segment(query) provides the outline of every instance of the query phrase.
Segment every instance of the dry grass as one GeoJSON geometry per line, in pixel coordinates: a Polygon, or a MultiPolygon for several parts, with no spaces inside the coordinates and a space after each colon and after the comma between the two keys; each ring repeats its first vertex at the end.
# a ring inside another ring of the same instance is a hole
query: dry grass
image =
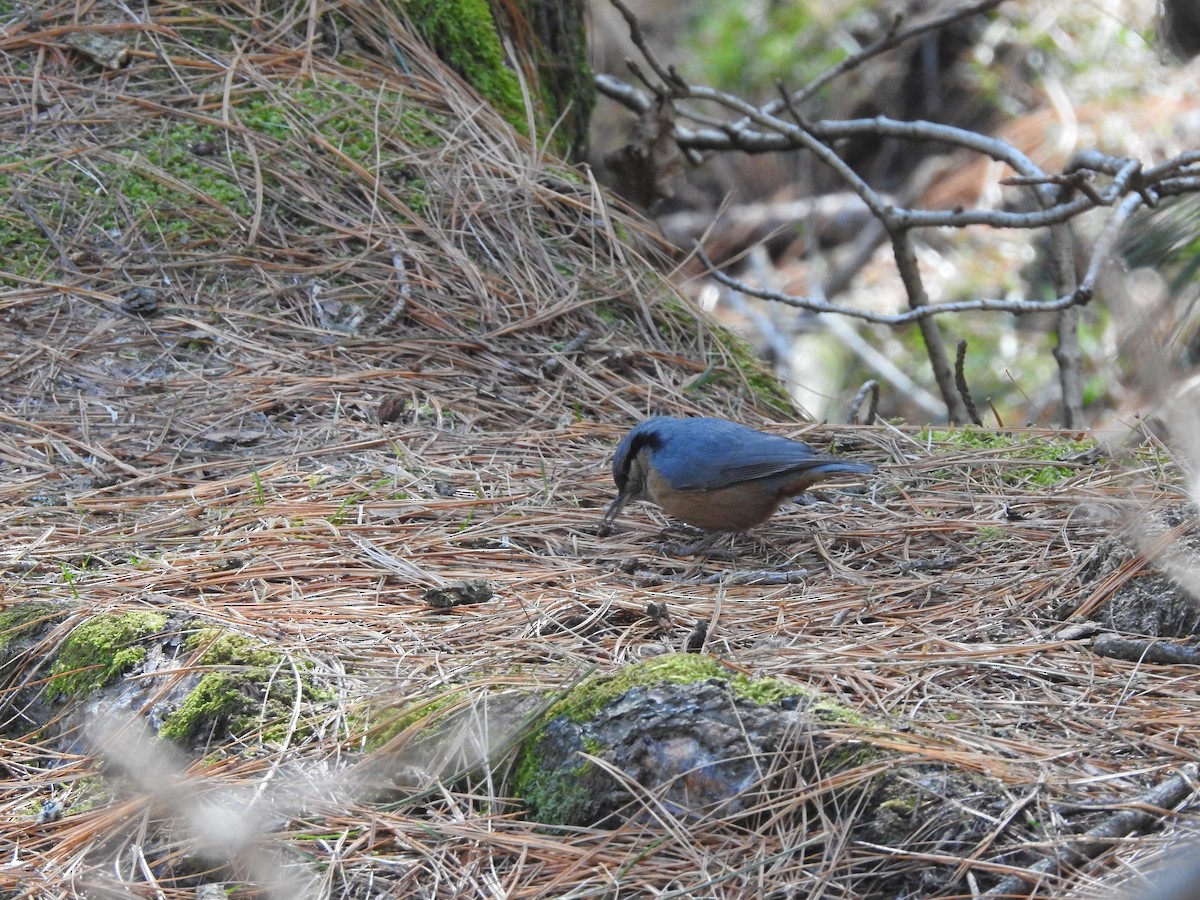
{"type": "MultiPolygon", "coordinates": [[[[30,669],[79,622],[103,610],[162,609],[224,623],[311,662],[340,699],[276,744],[226,748],[204,761],[177,759],[126,730],[104,734],[102,759],[85,742],[56,749],[22,740],[11,721],[0,778],[5,896],[194,896],[198,881],[242,882],[237,896],[851,896],[864,870],[928,867],[940,851],[851,846],[843,838],[857,811],[805,805],[840,786],[821,782],[783,798],[758,832],[718,817],[683,823],[661,811],[612,830],[542,831],[522,819],[501,768],[416,792],[369,783],[361,756],[367,716],[471,684],[459,707],[483,709],[491,696],[554,690],[683,643],[696,620],[710,623],[708,650],[749,672],[790,677],[895,728],[872,737],[908,756],[994,777],[1003,807],[988,838],[959,853],[979,883],[1029,864],[1198,755],[1195,678],[1190,671],[1101,659],[1059,625],[1062,612],[1103,600],[1140,573],[1136,558],[1094,581],[1082,576],[1116,533],[1139,547],[1149,524],[1186,501],[1158,447],[1127,459],[1061,462],[1068,476],[1047,488],[1030,480],[1046,465],[1038,434],[1017,434],[1003,449],[964,448],[893,428],[777,428],[884,465],[865,493],[830,493],[737,542],[734,569],[806,570],[794,583],[770,586],[707,580],[730,562],[665,559],[654,544],[663,522],[647,507],[630,508],[617,536],[597,537],[599,513],[612,494],[607,457],[623,429],[650,410],[764,420],[744,373],[617,232],[654,247],[584,179],[550,164],[485,110],[374,4],[341,6],[360,25],[357,50],[335,61],[329,42],[308,43],[308,8],[269,20],[244,9],[155,6],[142,26],[114,7],[42,8],[40,21],[9,22],[3,38],[5,233],[14,235],[0,299],[0,513],[4,604],[53,599],[73,610],[25,659],[30,669]],[[74,21],[112,23],[135,47],[130,67],[106,74],[56,43],[74,21]],[[439,612],[421,601],[427,587],[478,576],[495,585],[491,602],[439,612]],[[332,140],[344,108],[372,140],[366,148],[332,140]],[[591,339],[550,375],[541,365],[588,328],[591,339]],[[59,821],[36,823],[37,802],[53,794],[67,809],[59,821]],[[664,634],[644,613],[648,602],[666,603],[675,627],[664,634]],[[379,422],[380,402],[397,397],[397,422],[379,422]],[[235,34],[237,49],[214,50],[213,34],[235,34]],[[164,187],[155,205],[130,193],[164,187]],[[126,772],[98,783],[106,764],[126,772]]],[[[1156,845],[1146,837],[1043,881],[1038,896],[1090,890],[1156,845]]],[[[504,746],[524,721],[496,716],[474,755],[504,746]]],[[[402,755],[398,783],[448,763],[402,755]]]]}

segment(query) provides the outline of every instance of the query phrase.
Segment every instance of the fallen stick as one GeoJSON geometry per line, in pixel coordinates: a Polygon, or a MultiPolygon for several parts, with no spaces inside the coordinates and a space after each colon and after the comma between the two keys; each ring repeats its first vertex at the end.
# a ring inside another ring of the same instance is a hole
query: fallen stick
{"type": "Polygon", "coordinates": [[[1031,890],[1044,876],[1060,869],[1063,865],[1077,863],[1096,858],[1120,838],[1130,833],[1144,831],[1166,812],[1177,806],[1197,791],[1196,776],[1198,768],[1195,764],[1187,764],[1175,775],[1128,804],[1131,808],[1122,809],[1098,825],[1080,835],[1081,841],[1064,846],[1021,873],[1008,876],[999,883],[979,896],[983,898],[1023,898],[1031,895],[1031,890]]]}

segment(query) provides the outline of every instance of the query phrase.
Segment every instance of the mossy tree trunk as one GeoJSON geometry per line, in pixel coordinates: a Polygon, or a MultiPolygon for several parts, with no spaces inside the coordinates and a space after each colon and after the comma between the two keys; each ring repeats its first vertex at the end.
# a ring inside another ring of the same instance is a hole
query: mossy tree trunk
{"type": "Polygon", "coordinates": [[[588,126],[595,99],[593,75],[587,56],[585,0],[398,0],[400,10],[445,62],[453,68],[518,129],[527,133],[528,119],[518,69],[527,85],[541,142],[552,127],[555,139],[549,144],[568,160],[581,160],[587,149],[588,126]]]}

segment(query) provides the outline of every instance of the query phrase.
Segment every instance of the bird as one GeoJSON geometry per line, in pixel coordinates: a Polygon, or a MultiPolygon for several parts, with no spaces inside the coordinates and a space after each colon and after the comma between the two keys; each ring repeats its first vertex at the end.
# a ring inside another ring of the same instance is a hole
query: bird
{"type": "Polygon", "coordinates": [[[603,519],[606,530],[629,501],[639,499],[652,501],[673,517],[709,533],[743,532],[767,521],[785,501],[797,497],[819,481],[845,475],[867,475],[877,470],[869,463],[843,460],[817,451],[802,442],[756,430],[725,419],[703,417],[687,418],[660,416],[642,421],[621,439],[613,456],[612,473],[618,492],[603,519]]]}

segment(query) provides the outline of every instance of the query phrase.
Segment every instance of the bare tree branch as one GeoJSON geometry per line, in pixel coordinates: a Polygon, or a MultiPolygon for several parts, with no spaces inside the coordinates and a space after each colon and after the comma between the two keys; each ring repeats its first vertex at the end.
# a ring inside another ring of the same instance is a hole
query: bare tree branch
{"type": "Polygon", "coordinates": [[[705,264],[713,278],[728,287],[759,298],[818,313],[833,313],[877,324],[892,325],[903,325],[941,314],[981,311],[1006,312],[1017,314],[1055,312],[1071,306],[1088,303],[1092,294],[1082,286],[1071,294],[1049,301],[985,299],[921,305],[904,312],[894,314],[880,313],[812,298],[799,297],[751,285],[724,272],[697,245],[695,251],[698,258],[705,264]]]}
{"type": "MultiPolygon", "coordinates": [[[[1004,0],[983,0],[903,30],[898,19],[886,35],[799,90],[758,107],[725,91],[686,82],[674,68],[662,65],[647,45],[635,18],[621,0],[612,0],[630,25],[632,39],[662,83],[648,87],[660,99],[669,97],[675,107],[674,140],[680,148],[690,153],[736,151],[754,154],[804,149],[835,172],[868,208],[891,243],[910,309],[895,315],[869,312],[815,298],[801,298],[754,286],[720,271],[699,246],[695,252],[718,282],[741,293],[820,313],[833,313],[893,326],[916,323],[922,332],[933,373],[951,420],[962,423],[970,416],[934,316],[954,312],[983,311],[1022,313],[1057,312],[1059,341],[1054,351],[1060,370],[1064,424],[1074,428],[1082,419],[1081,355],[1077,336],[1079,309],[1093,298],[1096,281],[1130,215],[1143,204],[1154,208],[1163,197],[1200,191],[1200,151],[1189,151],[1146,170],[1140,161],[1093,152],[1078,153],[1063,173],[1046,173],[1019,149],[1004,141],[960,128],[927,121],[901,121],[882,116],[868,119],[806,121],[798,105],[838,76],[909,39],[999,6],[1004,0]],[[1050,228],[1057,298],[1050,301],[983,299],[946,303],[931,303],[921,279],[912,242],[913,229],[974,225],[1020,229],[1050,228]],[[1029,212],[1000,209],[922,209],[901,205],[872,188],[835,150],[835,141],[864,135],[911,142],[932,142],[977,153],[1009,166],[1016,174],[1001,182],[1014,188],[1031,190],[1040,208],[1029,212]],[[1084,277],[1076,284],[1071,221],[1083,213],[1106,207],[1113,208],[1099,239],[1095,242],[1084,277]],[[733,115],[730,120],[692,108],[697,104],[733,115]]],[[[612,77],[598,76],[598,90],[643,116],[653,105],[652,97],[612,77]]]]}
{"type": "Polygon", "coordinates": [[[983,424],[974,401],[971,395],[965,374],[965,362],[968,346],[968,342],[964,339],[957,342],[956,355],[954,371],[955,377],[955,384],[965,406],[969,419],[973,425],[979,426],[983,424]]]}
{"type": "MultiPolygon", "coordinates": [[[[952,422],[961,423],[967,420],[968,411],[956,387],[948,355],[941,331],[933,317],[925,316],[916,320],[924,341],[934,377],[952,422]]],[[[929,299],[921,278],[911,234],[907,229],[889,228],[896,264],[908,298],[910,309],[915,311],[930,306],[929,299]]]]}
{"type": "Polygon", "coordinates": [[[1006,0],[981,0],[975,3],[926,20],[904,29],[899,28],[903,18],[898,14],[887,33],[861,50],[843,60],[815,79],[803,88],[792,94],[789,99],[792,104],[802,104],[828,83],[868,61],[914,38],[943,29],[960,21],[974,17],[1001,5],[1006,0]]]}
{"type": "MultiPolygon", "coordinates": [[[[610,0],[623,16],[630,30],[631,40],[663,84],[659,88],[652,87],[661,98],[687,96],[688,85],[673,68],[662,64],[644,38],[637,18],[621,0],[610,0]]],[[[626,62],[633,71],[636,65],[631,61],[626,62]]],[[[644,79],[648,85],[650,80],[644,79]]]]}
{"type": "Polygon", "coordinates": [[[869,398],[870,402],[865,416],[862,420],[862,424],[870,425],[875,424],[877,415],[880,390],[879,383],[872,378],[864,383],[851,401],[848,410],[848,422],[852,424],[858,421],[859,414],[863,403],[869,398]]]}

